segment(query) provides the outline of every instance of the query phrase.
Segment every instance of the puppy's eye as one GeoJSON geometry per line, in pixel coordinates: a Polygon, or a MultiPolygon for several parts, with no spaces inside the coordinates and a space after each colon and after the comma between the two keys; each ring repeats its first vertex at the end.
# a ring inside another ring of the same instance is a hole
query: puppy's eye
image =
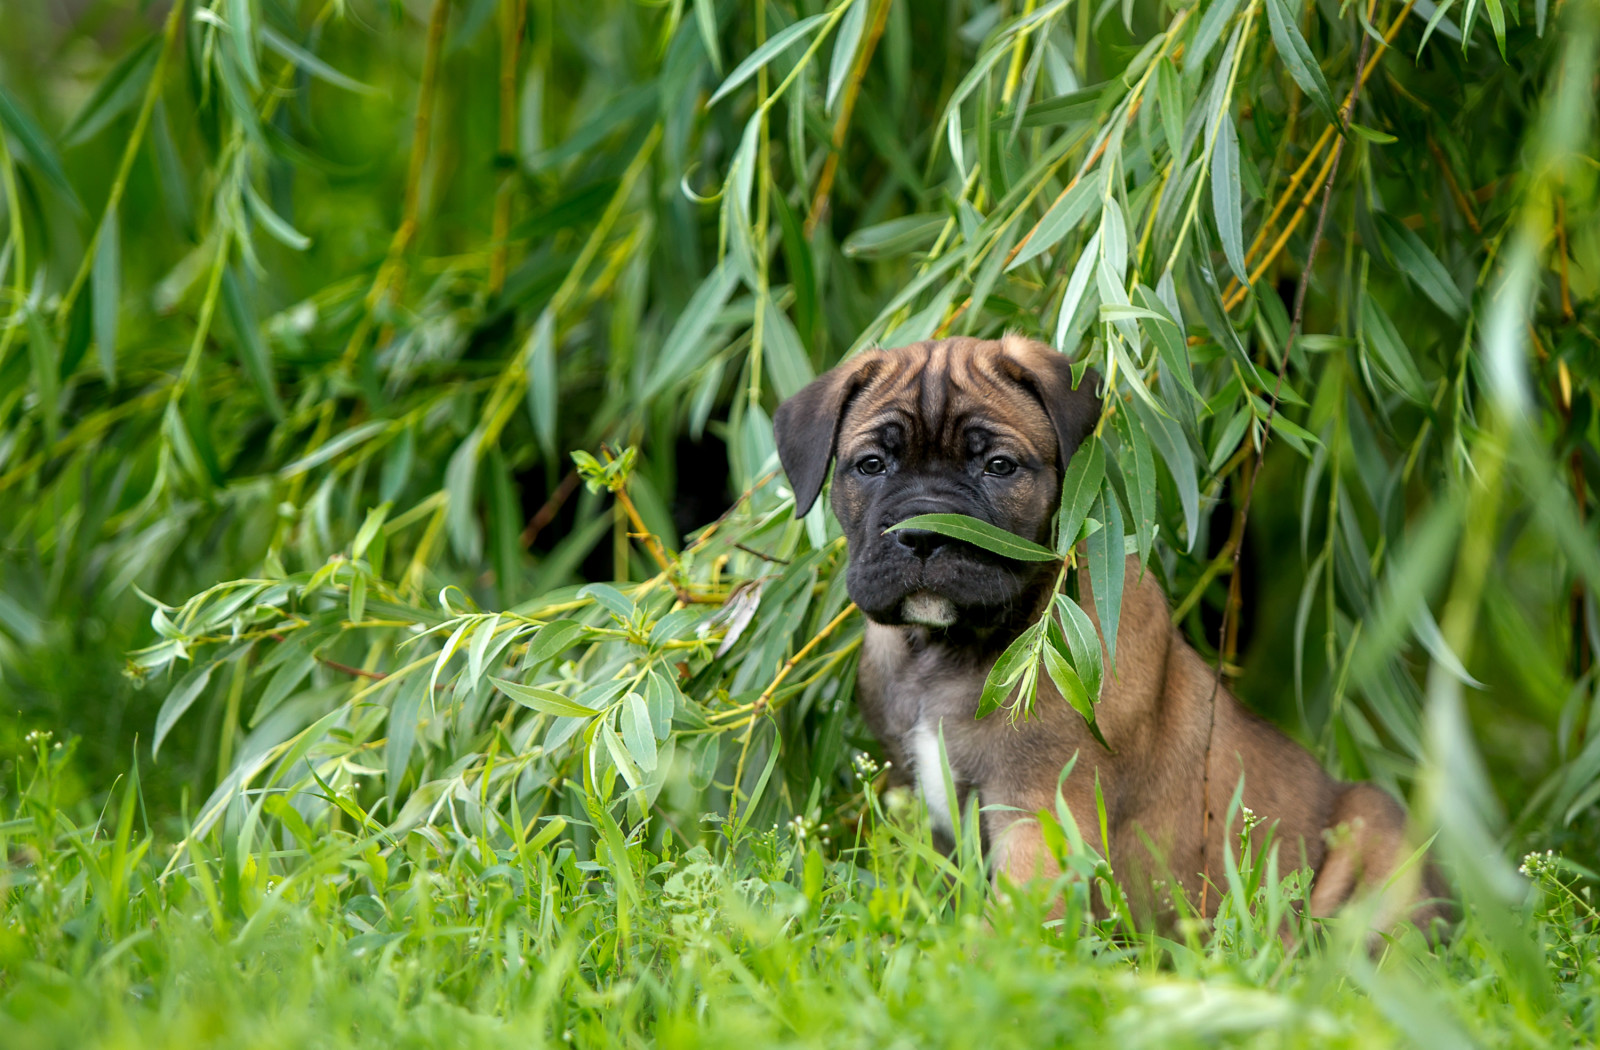
{"type": "Polygon", "coordinates": [[[985,465],[985,473],[997,476],[1008,476],[1014,473],[1017,468],[1016,462],[1005,457],[993,457],[985,465]]]}
{"type": "Polygon", "coordinates": [[[883,473],[886,468],[883,458],[875,456],[868,456],[858,462],[857,469],[863,475],[875,475],[883,473]]]}

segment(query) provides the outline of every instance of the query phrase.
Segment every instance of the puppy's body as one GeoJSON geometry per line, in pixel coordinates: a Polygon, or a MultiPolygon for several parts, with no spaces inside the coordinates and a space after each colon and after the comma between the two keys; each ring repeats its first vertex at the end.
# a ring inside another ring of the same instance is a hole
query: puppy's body
{"type": "MultiPolygon", "coordinates": [[[[1032,718],[1015,724],[1002,715],[975,719],[981,688],[994,661],[1019,632],[1047,610],[1055,567],[1009,561],[929,533],[885,529],[917,513],[962,512],[1039,542],[1047,541],[1065,464],[1094,425],[1099,409],[1092,373],[1075,389],[1066,359],[1043,345],[1010,337],[997,343],[957,339],[865,354],[820,378],[781,407],[776,420],[779,449],[802,514],[820,491],[830,458],[837,457],[832,503],[850,544],[849,592],[869,618],[859,674],[860,709],[904,780],[917,783],[947,835],[949,805],[938,760],[941,735],[961,809],[974,791],[983,810],[982,832],[999,869],[1018,881],[1055,871],[1032,815],[1053,808],[1060,772],[1076,754],[1079,761],[1061,789],[1074,818],[1094,841],[1096,777],[1106,800],[1110,859],[1138,906],[1154,912],[1153,878],[1170,878],[1213,911],[1219,895],[1199,893],[1204,878],[1221,881],[1223,851],[1237,841],[1238,827],[1224,828],[1224,815],[1242,773],[1245,807],[1276,825],[1285,870],[1306,863],[1317,872],[1311,903],[1315,913],[1330,913],[1359,889],[1381,886],[1405,856],[1404,813],[1380,788],[1333,781],[1307,752],[1241,706],[1173,626],[1161,588],[1134,558],[1128,561],[1114,673],[1109,670],[1096,713],[1109,753],[1043,674],[1032,718]]],[[[1437,892],[1431,878],[1419,894],[1414,884],[1387,895],[1389,916],[1437,892]]],[[[1079,605],[1100,628],[1086,572],[1079,605]]]]}

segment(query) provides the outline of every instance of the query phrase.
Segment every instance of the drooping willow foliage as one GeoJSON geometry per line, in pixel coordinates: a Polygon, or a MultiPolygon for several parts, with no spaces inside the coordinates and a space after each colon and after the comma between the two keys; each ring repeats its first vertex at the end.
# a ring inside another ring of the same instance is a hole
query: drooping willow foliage
{"type": "Polygon", "coordinates": [[[190,828],[382,826],[470,849],[570,832],[589,844],[629,834],[700,839],[705,812],[736,826],[849,800],[851,749],[864,745],[850,686],[861,626],[843,590],[843,541],[821,507],[796,522],[770,435],[775,404],[853,350],[954,334],[1033,333],[1105,377],[1104,465],[1090,514],[1104,539],[1146,551],[1187,634],[1247,699],[1305,739],[1334,771],[1409,791],[1464,856],[1498,852],[1506,836],[1592,843],[1600,791],[1594,490],[1600,334],[1596,4],[1431,0],[967,3],[470,0],[394,3],[218,0],[170,7],[99,4],[75,27],[49,5],[11,13],[0,73],[5,239],[0,347],[0,686],[24,723],[71,727],[121,762],[137,732],[148,783],[191,788],[190,828]]]}

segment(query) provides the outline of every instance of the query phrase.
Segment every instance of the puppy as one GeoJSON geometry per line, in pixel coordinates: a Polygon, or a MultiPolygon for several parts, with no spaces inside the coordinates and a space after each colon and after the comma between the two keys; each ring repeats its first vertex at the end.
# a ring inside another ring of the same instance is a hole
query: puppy
{"type": "MultiPolygon", "coordinates": [[[[1079,760],[1061,790],[1077,823],[1086,830],[1096,825],[1096,776],[1107,808],[1110,861],[1140,911],[1156,914],[1151,880],[1166,876],[1214,915],[1221,894],[1200,892],[1203,881],[1222,882],[1223,850],[1236,847],[1239,826],[1223,826],[1232,794],[1243,775],[1243,805],[1276,826],[1285,871],[1305,863],[1316,872],[1309,903],[1314,914],[1328,915],[1357,893],[1384,893],[1376,925],[1386,926],[1405,913],[1420,922],[1440,914],[1438,880],[1429,868],[1384,887],[1407,853],[1404,811],[1377,786],[1334,781],[1308,752],[1238,703],[1174,626],[1160,585],[1132,558],[1127,567],[1114,674],[1110,663],[1096,714],[1108,751],[1043,674],[1031,719],[1014,723],[1003,715],[974,718],[985,677],[1006,646],[1048,609],[1057,566],[1007,560],[930,531],[885,529],[916,514],[964,513],[1036,542],[1048,543],[1065,467],[1100,415],[1092,371],[1075,388],[1068,358],[1037,342],[1009,335],[998,341],[955,338],[860,354],[820,377],[778,407],[775,440],[801,516],[813,505],[835,460],[832,505],[848,541],[848,592],[868,618],[858,678],[860,710],[904,782],[916,782],[948,847],[950,804],[962,810],[974,792],[981,807],[981,833],[999,874],[1018,882],[1058,873],[1032,814],[1053,808],[1060,773],[1076,754],[1079,760]],[[958,798],[948,800],[938,756],[941,733],[958,798]]],[[[1087,573],[1080,573],[1079,605],[1100,630],[1087,573]]]]}

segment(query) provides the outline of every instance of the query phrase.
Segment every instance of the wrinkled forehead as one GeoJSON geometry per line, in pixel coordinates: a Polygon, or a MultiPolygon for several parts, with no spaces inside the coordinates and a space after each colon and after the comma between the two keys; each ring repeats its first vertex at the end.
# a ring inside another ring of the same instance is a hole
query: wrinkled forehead
{"type": "Polygon", "coordinates": [[[919,344],[895,350],[880,351],[869,378],[851,402],[839,429],[839,451],[846,455],[857,445],[891,439],[921,454],[965,454],[976,435],[1011,443],[1046,461],[1054,456],[1056,440],[1050,420],[1037,396],[1022,380],[1020,370],[1004,356],[999,343],[970,340],[919,344]]]}

